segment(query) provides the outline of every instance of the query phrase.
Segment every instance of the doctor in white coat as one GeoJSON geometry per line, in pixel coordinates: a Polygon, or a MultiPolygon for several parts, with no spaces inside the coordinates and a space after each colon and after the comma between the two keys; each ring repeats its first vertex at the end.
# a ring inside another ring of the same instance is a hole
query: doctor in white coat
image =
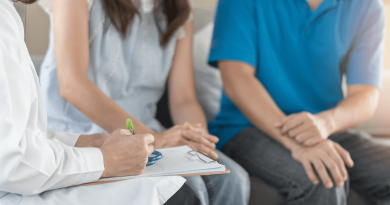
{"type": "MultiPolygon", "coordinates": [[[[140,204],[144,205],[167,204],[198,204],[199,201],[188,186],[183,186],[185,179],[181,177],[165,177],[136,179],[100,185],[72,187],[71,186],[95,181],[103,177],[122,176],[140,174],[144,170],[148,156],[153,150],[154,137],[150,134],[140,135],[130,135],[129,130],[119,129],[110,134],[80,135],[47,130],[47,119],[45,107],[42,100],[37,75],[24,42],[24,35],[22,23],[10,0],[0,0],[0,201],[0,205],[17,204],[38,204],[42,205],[51,204],[118,204],[140,204]]],[[[36,0],[23,0],[27,3],[32,3],[36,0]]]]}

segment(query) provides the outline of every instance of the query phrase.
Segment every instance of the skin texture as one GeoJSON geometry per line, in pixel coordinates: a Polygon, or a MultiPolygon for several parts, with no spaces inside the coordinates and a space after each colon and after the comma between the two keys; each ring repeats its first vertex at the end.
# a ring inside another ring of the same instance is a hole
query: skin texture
{"type": "Polygon", "coordinates": [[[99,149],[100,149],[104,157],[104,162],[105,170],[100,178],[122,176],[137,175],[141,174],[144,170],[148,161],[148,156],[155,150],[152,144],[154,141],[154,136],[150,134],[142,134],[132,135],[128,129],[116,129],[107,139],[102,145],[99,149]]]}
{"type": "Polygon", "coordinates": [[[353,162],[348,152],[335,142],[327,139],[330,134],[347,130],[369,119],[373,114],[377,104],[379,93],[378,89],[367,85],[349,85],[347,97],[334,108],[315,115],[304,112],[286,116],[276,104],[262,84],[255,76],[255,68],[246,63],[231,61],[221,61],[218,63],[221,73],[225,92],[228,96],[253,125],[263,131],[290,150],[294,159],[302,163],[309,178],[314,184],[318,184],[319,180],[315,174],[312,167],[313,165],[326,188],[332,188],[334,185],[325,169],[329,170],[337,186],[341,187],[347,179],[347,174],[346,167],[353,167],[353,162]],[[310,143],[310,146],[304,146],[297,142],[310,143]],[[311,136],[302,140],[302,136],[311,136]]]}
{"type": "Polygon", "coordinates": [[[120,176],[139,175],[144,171],[149,155],[153,152],[154,148],[153,144],[154,140],[154,136],[150,134],[140,134],[132,135],[129,129],[116,129],[112,134],[106,134],[102,133],[90,135],[81,135],[77,141],[74,147],[96,147],[100,149],[103,155],[105,170],[100,178],[120,176]]]}
{"type": "Polygon", "coordinates": [[[218,138],[208,134],[205,116],[197,100],[194,82],[194,73],[192,63],[192,42],[193,22],[186,23],[184,26],[186,33],[186,37],[177,41],[176,51],[168,78],[169,99],[172,117],[174,122],[177,126],[159,134],[155,132],[126,112],[111,99],[102,92],[93,82],[88,79],[87,75],[89,60],[88,27],[88,7],[86,1],[71,0],[63,1],[54,0],[53,5],[53,16],[55,52],[60,90],[60,95],[78,109],[86,116],[95,123],[109,132],[113,131],[117,128],[126,128],[126,120],[131,118],[138,134],[150,133],[155,136],[155,140],[154,144],[156,149],[166,147],[178,146],[185,144],[196,150],[200,150],[214,158],[218,157],[214,150],[218,138]],[[184,126],[185,122],[189,122],[188,124],[184,126]]]}
{"type": "Polygon", "coordinates": [[[311,8],[312,12],[313,12],[319,7],[323,0],[307,0],[307,1],[309,4],[311,8]]]}

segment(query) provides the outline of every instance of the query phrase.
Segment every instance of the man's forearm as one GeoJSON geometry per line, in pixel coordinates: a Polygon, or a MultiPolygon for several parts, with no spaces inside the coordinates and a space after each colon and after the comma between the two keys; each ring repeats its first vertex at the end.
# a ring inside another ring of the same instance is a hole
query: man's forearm
{"type": "Polygon", "coordinates": [[[334,108],[320,113],[317,115],[321,117],[326,120],[327,128],[331,134],[348,130],[357,126],[362,123],[371,118],[374,113],[376,109],[379,96],[379,90],[374,87],[366,85],[357,85],[353,86],[348,86],[348,96],[334,108]]]}
{"type": "Polygon", "coordinates": [[[285,115],[278,107],[264,87],[255,77],[253,68],[245,64],[237,62],[220,62],[219,65],[222,75],[225,91],[228,96],[253,125],[270,136],[290,150],[299,145],[292,139],[282,136],[279,130],[275,128],[274,123],[285,117],[285,115]]]}

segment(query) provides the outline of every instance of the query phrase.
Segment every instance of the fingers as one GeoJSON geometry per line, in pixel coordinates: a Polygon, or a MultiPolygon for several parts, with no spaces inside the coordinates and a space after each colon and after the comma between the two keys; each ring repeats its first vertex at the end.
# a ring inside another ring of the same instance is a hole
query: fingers
{"type": "Polygon", "coordinates": [[[294,114],[292,115],[288,115],[290,116],[285,117],[281,120],[278,122],[274,124],[275,128],[281,128],[290,118],[294,116],[294,114]]]}
{"type": "Polygon", "coordinates": [[[288,133],[289,130],[290,132],[290,130],[298,127],[304,124],[304,121],[298,117],[293,117],[295,118],[292,118],[285,123],[281,128],[281,132],[283,135],[288,133]]]}
{"type": "Polygon", "coordinates": [[[203,128],[201,123],[197,123],[199,124],[190,125],[190,126],[186,128],[188,129],[198,133],[200,135],[204,137],[212,143],[217,143],[219,140],[219,138],[215,136],[211,135],[203,128]]]}
{"type": "Polygon", "coordinates": [[[187,129],[184,132],[184,133],[189,134],[195,134],[200,137],[203,138],[204,138],[210,142],[210,143],[214,144],[218,142],[219,140],[219,138],[215,136],[208,134],[208,132],[201,127],[201,123],[200,125],[199,123],[200,127],[196,128],[196,127],[191,126],[187,129]],[[188,131],[191,133],[186,133],[188,131]]]}
{"type": "Polygon", "coordinates": [[[348,176],[348,174],[346,168],[344,164],[344,162],[340,155],[335,149],[332,149],[328,151],[329,156],[332,157],[333,160],[337,165],[339,167],[344,180],[345,181],[347,180],[348,176]]]}
{"type": "Polygon", "coordinates": [[[308,123],[303,123],[302,125],[292,129],[289,131],[288,132],[288,136],[293,138],[297,138],[298,136],[303,134],[310,130],[310,124],[308,123]]]}
{"type": "Polygon", "coordinates": [[[300,144],[301,144],[309,139],[313,136],[313,133],[309,132],[304,132],[302,133],[301,133],[295,137],[295,141],[299,143],[300,144]]]}
{"type": "MultiPolygon", "coordinates": [[[[344,181],[344,177],[342,174],[341,167],[339,167],[337,163],[333,160],[333,158],[326,153],[322,153],[320,157],[322,161],[326,166],[332,175],[333,179],[336,184],[336,186],[341,187],[344,185],[345,179],[344,181]]],[[[342,166],[344,166],[343,164],[342,166]]]]}
{"type": "Polygon", "coordinates": [[[148,156],[154,152],[154,146],[150,144],[148,144],[148,149],[147,150],[148,152],[148,156]]]}
{"type": "Polygon", "coordinates": [[[303,160],[305,161],[301,162],[303,166],[308,177],[313,184],[317,185],[319,182],[319,181],[315,173],[311,164],[308,160],[303,160]]]}
{"type": "Polygon", "coordinates": [[[337,143],[334,143],[336,149],[344,161],[347,166],[351,168],[354,166],[354,163],[351,157],[349,152],[347,151],[337,143]]]}
{"type": "Polygon", "coordinates": [[[212,143],[203,136],[196,132],[191,130],[182,131],[184,136],[192,141],[202,144],[213,150],[214,150],[216,146],[214,145],[216,144],[212,143]]]}
{"type": "Polygon", "coordinates": [[[131,135],[131,133],[129,129],[116,129],[111,133],[114,135],[131,135]]]}
{"type": "MultiPolygon", "coordinates": [[[[155,140],[154,136],[151,134],[145,134],[141,135],[144,139],[147,144],[152,144],[155,140]]],[[[138,137],[137,134],[136,136],[138,137]]]]}
{"type": "Polygon", "coordinates": [[[197,143],[192,141],[187,140],[187,142],[186,144],[191,148],[196,151],[200,151],[214,159],[218,159],[218,154],[213,150],[215,149],[211,149],[202,144],[197,143]]]}
{"type": "Polygon", "coordinates": [[[215,136],[211,135],[207,133],[204,133],[202,136],[204,137],[212,143],[214,143],[214,144],[219,142],[219,138],[215,136]]]}
{"type": "Polygon", "coordinates": [[[319,136],[313,136],[301,144],[305,145],[303,146],[309,146],[307,147],[312,146],[313,146],[322,141],[323,139],[319,136]]]}
{"type": "Polygon", "coordinates": [[[332,181],[329,176],[326,168],[320,158],[312,157],[311,160],[311,162],[314,166],[318,174],[321,179],[321,180],[325,187],[329,189],[333,187],[333,185],[332,181]]]}

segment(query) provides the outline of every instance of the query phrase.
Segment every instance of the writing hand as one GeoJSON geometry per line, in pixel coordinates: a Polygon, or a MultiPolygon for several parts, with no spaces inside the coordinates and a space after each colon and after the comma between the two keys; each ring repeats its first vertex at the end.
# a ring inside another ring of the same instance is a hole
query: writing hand
{"type": "Polygon", "coordinates": [[[150,134],[142,134],[132,135],[128,129],[118,129],[111,133],[110,135],[99,149],[100,149],[103,155],[104,160],[104,164],[105,170],[102,175],[102,178],[107,177],[126,176],[133,175],[137,175],[141,174],[144,170],[148,160],[148,156],[155,150],[152,144],[154,141],[154,136],[150,134]]]}
{"type": "Polygon", "coordinates": [[[101,147],[102,145],[110,135],[106,133],[96,133],[98,134],[86,135],[80,135],[75,145],[75,147],[101,147]]]}

